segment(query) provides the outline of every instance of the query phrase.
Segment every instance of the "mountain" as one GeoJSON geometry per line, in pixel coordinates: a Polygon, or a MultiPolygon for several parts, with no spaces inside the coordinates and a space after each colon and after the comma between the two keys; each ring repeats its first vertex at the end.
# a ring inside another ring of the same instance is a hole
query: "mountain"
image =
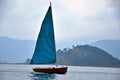
{"type": "Polygon", "coordinates": [[[58,50],[57,53],[57,62],[58,64],[67,65],[71,65],[86,66],[95,66],[110,67],[120,67],[120,60],[119,60],[103,50],[99,48],[87,45],[78,45],[75,47],[74,45],[72,49],[65,48],[62,50],[58,50]]]}
{"type": "MultiPolygon", "coordinates": [[[[105,66],[116,67],[120,67],[120,60],[119,60],[103,50],[99,48],[87,45],[76,45],[78,46],[73,46],[73,48],[69,49],[71,48],[64,48],[62,51],[61,49],[57,50],[57,63],[59,64],[70,65],[87,66],[105,66]]],[[[27,63],[30,62],[30,58],[32,57],[34,51],[35,45],[35,41],[31,40],[21,40],[13,39],[6,37],[0,37],[0,63],[22,63],[26,61],[27,63]]]]}
{"type": "Polygon", "coordinates": [[[115,57],[119,58],[120,60],[120,40],[103,40],[95,42],[91,44],[89,44],[89,45],[95,46],[102,49],[106,51],[115,57]]]}
{"type": "Polygon", "coordinates": [[[0,61],[1,63],[4,62],[8,63],[6,62],[17,63],[23,62],[27,59],[25,58],[30,58],[32,56],[34,49],[35,45],[35,41],[29,40],[21,40],[13,39],[6,37],[0,37],[0,61]]]}

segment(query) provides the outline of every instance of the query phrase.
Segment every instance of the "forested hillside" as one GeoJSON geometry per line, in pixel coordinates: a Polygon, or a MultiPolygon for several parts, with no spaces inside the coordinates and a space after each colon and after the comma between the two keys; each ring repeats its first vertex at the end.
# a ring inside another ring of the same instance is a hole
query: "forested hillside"
{"type": "Polygon", "coordinates": [[[120,67],[120,60],[119,60],[108,53],[99,48],[87,45],[82,45],[84,46],[80,45],[76,45],[78,46],[73,46],[73,47],[72,49],[66,48],[65,48],[62,50],[58,50],[57,53],[57,60],[58,58],[57,62],[58,64],[71,65],[86,66],[99,66],[114,67],[120,67]]]}

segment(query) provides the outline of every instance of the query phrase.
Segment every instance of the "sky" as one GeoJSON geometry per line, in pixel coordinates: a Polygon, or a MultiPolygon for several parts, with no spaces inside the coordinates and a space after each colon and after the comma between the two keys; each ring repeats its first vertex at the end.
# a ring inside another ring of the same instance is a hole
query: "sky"
{"type": "Polygon", "coordinates": [[[36,40],[39,32],[40,30],[41,24],[43,19],[50,4],[50,1],[52,2],[52,8],[54,25],[55,35],[56,42],[57,46],[66,47],[71,45],[80,44],[86,44],[94,42],[100,40],[109,39],[116,40],[120,40],[120,0],[4,0],[0,0],[0,36],[4,36],[16,39],[25,40],[36,40]]]}

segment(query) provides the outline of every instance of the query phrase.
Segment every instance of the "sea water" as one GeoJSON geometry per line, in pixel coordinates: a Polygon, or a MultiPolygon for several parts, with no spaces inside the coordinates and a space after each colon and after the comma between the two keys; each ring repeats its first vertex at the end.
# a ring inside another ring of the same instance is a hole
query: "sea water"
{"type": "Polygon", "coordinates": [[[0,80],[120,80],[120,68],[116,68],[100,67],[89,67],[73,66],[68,66],[68,70],[66,74],[62,75],[64,74],[51,74],[37,73],[32,71],[32,68],[40,66],[38,67],[47,67],[52,65],[33,65],[17,64],[0,64],[0,80]]]}

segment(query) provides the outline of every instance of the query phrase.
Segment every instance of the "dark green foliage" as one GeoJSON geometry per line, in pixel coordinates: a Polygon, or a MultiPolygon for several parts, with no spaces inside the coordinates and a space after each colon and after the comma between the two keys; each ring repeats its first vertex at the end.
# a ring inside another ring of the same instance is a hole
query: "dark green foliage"
{"type": "Polygon", "coordinates": [[[85,66],[99,66],[114,67],[120,67],[120,60],[117,60],[119,59],[113,57],[113,56],[99,48],[87,45],[76,45],[78,46],[73,46],[73,47],[72,49],[66,48],[65,48],[62,50],[58,50],[57,53],[57,62],[58,64],[69,65],[85,66]]]}
{"type": "Polygon", "coordinates": [[[31,60],[32,59],[26,59],[25,63],[28,64],[30,64],[31,60]]]}

